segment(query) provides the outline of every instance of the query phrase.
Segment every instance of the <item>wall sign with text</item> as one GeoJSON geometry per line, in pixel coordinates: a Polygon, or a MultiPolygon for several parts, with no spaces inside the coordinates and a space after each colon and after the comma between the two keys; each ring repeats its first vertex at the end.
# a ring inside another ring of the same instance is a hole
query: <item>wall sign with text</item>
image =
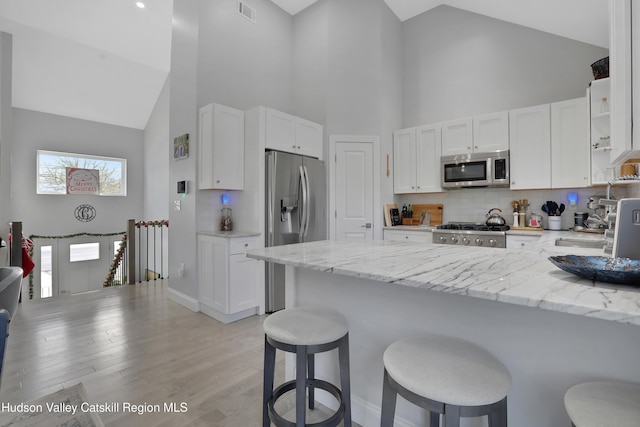
{"type": "Polygon", "coordinates": [[[99,170],[95,169],[87,169],[66,167],[66,194],[99,195],[99,170]]]}

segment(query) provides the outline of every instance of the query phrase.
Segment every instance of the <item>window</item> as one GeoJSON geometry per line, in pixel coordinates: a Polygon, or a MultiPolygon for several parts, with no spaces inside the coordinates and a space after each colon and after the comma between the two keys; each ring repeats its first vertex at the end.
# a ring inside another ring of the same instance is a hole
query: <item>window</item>
{"type": "Polygon", "coordinates": [[[37,150],[37,194],[66,194],[66,167],[93,169],[97,169],[99,173],[100,189],[98,193],[102,196],[126,196],[126,159],[68,153],[37,150]]]}
{"type": "Polygon", "coordinates": [[[70,257],[69,261],[74,262],[94,260],[100,259],[100,244],[98,242],[94,243],[72,244],[69,247],[70,253],[70,257]]]}

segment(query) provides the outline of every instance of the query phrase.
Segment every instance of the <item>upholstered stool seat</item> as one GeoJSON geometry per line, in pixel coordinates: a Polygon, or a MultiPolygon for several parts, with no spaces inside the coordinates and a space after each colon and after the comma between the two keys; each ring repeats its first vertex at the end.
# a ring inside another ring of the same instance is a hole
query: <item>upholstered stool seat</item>
{"type": "Polygon", "coordinates": [[[609,381],[599,381],[578,384],[569,389],[564,396],[565,407],[574,427],[640,427],[640,384],[609,381]]]}
{"type": "Polygon", "coordinates": [[[440,415],[445,416],[445,427],[458,426],[460,417],[468,417],[489,415],[489,426],[506,426],[506,397],[511,385],[511,377],[507,368],[486,350],[474,344],[460,339],[434,335],[399,339],[385,350],[383,358],[385,370],[382,413],[382,427],[392,427],[397,394],[431,412],[431,427],[439,426],[440,415]]]}
{"type": "Polygon", "coordinates": [[[346,318],[336,311],[316,308],[290,308],[272,314],[264,321],[265,343],[263,419],[263,427],[269,427],[273,422],[276,426],[297,427],[307,426],[320,427],[336,427],[342,420],[345,427],[351,427],[350,381],[348,339],[348,324],[346,318]],[[308,404],[310,409],[314,408],[315,388],[322,389],[330,393],[339,403],[337,411],[324,421],[312,424],[306,424],[306,391],[309,391],[308,404]],[[329,351],[336,348],[339,352],[340,378],[340,388],[326,381],[315,378],[315,367],[314,354],[329,351]],[[275,353],[276,349],[296,354],[296,379],[285,383],[274,389],[275,353]],[[275,409],[275,403],[282,395],[291,390],[296,390],[296,423],[284,419],[275,409]]]}

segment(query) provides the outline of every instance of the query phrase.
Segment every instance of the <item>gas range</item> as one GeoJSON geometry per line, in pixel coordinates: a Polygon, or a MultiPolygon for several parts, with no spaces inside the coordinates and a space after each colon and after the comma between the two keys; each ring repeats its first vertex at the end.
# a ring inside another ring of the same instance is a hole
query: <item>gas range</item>
{"type": "Polygon", "coordinates": [[[509,225],[499,226],[490,226],[483,224],[475,223],[462,222],[458,223],[450,223],[437,226],[433,231],[432,243],[466,246],[502,248],[506,248],[506,233],[509,229],[509,225]]]}

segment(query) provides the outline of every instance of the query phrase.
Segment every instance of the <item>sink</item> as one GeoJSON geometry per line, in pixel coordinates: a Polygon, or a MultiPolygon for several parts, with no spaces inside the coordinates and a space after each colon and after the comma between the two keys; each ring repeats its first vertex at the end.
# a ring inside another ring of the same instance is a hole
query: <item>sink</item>
{"type": "Polygon", "coordinates": [[[569,238],[559,238],[555,240],[555,246],[572,247],[587,248],[602,249],[606,244],[606,240],[602,239],[594,240],[589,239],[569,238]]]}

